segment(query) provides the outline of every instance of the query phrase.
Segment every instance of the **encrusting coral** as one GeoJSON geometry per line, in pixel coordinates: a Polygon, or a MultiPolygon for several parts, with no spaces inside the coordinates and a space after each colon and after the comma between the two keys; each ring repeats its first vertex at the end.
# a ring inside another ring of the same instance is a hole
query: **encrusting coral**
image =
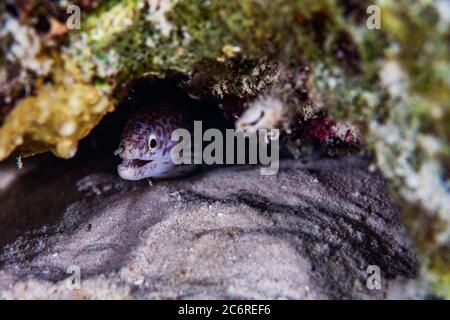
{"type": "Polygon", "coordinates": [[[293,152],[299,152],[312,139],[332,155],[358,149],[363,140],[374,154],[378,166],[388,180],[403,210],[405,219],[422,253],[424,266],[429,267],[428,278],[435,293],[450,297],[450,188],[449,184],[450,154],[450,9],[447,1],[404,0],[400,1],[342,1],[338,0],[270,1],[236,0],[225,1],[167,0],[75,1],[81,8],[81,30],[65,30],[67,1],[18,1],[8,0],[0,4],[0,125],[0,159],[5,159],[17,148],[21,153],[30,154],[49,150],[59,157],[69,157],[75,154],[78,143],[125,94],[135,80],[144,77],[176,77],[182,88],[194,98],[214,102],[236,121],[236,126],[275,126],[282,129],[284,139],[293,152]],[[368,5],[378,5],[381,13],[380,29],[367,28],[368,5]]]}

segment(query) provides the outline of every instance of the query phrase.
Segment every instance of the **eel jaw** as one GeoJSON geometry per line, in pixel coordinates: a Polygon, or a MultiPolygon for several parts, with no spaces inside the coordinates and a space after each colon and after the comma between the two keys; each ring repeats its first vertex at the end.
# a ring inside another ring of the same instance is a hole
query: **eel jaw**
{"type": "Polygon", "coordinates": [[[132,180],[134,181],[149,177],[151,176],[150,172],[152,160],[128,159],[123,159],[121,164],[118,165],[117,170],[120,177],[126,180],[132,180]]]}

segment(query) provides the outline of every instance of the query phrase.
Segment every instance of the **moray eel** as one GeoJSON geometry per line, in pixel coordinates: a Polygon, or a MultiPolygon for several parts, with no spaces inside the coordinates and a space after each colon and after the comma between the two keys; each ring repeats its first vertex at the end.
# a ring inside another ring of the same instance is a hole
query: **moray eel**
{"type": "Polygon", "coordinates": [[[137,111],[128,121],[122,133],[120,144],[118,150],[116,150],[115,155],[119,155],[122,161],[117,168],[120,177],[127,180],[138,180],[146,178],[170,178],[185,175],[191,172],[195,169],[195,165],[176,165],[172,162],[171,155],[171,151],[178,142],[171,140],[171,134],[175,129],[182,128],[192,131],[193,120],[184,112],[168,104],[158,104],[145,106],[137,111]]]}

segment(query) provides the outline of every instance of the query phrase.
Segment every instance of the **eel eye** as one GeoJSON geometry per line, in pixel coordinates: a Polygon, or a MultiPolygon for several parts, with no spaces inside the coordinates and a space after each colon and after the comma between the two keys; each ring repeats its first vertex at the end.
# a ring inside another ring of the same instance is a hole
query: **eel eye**
{"type": "Polygon", "coordinates": [[[156,137],[154,135],[150,135],[148,141],[148,146],[150,150],[152,150],[156,148],[158,144],[156,137]]]}

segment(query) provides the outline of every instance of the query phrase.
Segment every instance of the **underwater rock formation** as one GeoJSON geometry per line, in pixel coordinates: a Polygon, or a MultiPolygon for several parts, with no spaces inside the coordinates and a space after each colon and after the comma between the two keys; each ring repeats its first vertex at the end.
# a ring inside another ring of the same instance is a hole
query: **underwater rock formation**
{"type": "MultiPolygon", "coordinates": [[[[2,209],[0,216],[0,298],[139,299],[193,299],[197,298],[244,299],[371,299],[416,298],[413,281],[418,273],[417,257],[380,173],[369,171],[370,162],[360,157],[308,161],[282,160],[278,176],[260,176],[258,168],[247,166],[225,167],[181,179],[154,182],[151,186],[147,181],[129,182],[119,178],[115,173],[114,161],[109,157],[88,162],[77,159],[61,161],[35,157],[27,160],[20,177],[10,178],[8,184],[0,180],[6,193],[1,194],[2,209]],[[379,265],[381,273],[381,288],[371,290],[367,287],[368,265],[379,265]],[[68,287],[67,282],[76,266],[81,274],[80,290],[68,287]],[[19,194],[23,200],[19,203],[13,199],[19,194]],[[42,185],[43,175],[48,183],[42,185]],[[67,172],[67,162],[72,169],[67,172]]],[[[0,165],[0,177],[9,172],[19,174],[12,163],[0,165]]]]}

